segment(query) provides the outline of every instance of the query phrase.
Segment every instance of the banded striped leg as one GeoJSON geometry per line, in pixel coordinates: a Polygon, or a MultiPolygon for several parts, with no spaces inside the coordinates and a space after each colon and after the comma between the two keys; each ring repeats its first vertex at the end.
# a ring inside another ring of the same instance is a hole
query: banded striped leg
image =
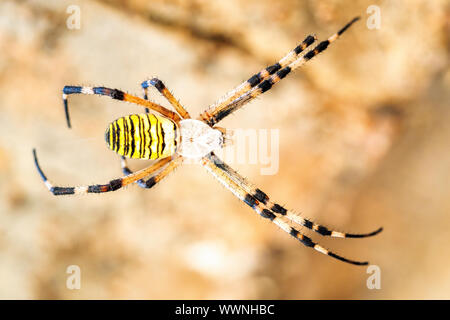
{"type": "Polygon", "coordinates": [[[148,100],[148,87],[150,86],[154,86],[169,102],[175,109],[182,118],[185,119],[191,118],[189,114],[185,109],[179,102],[166,87],[162,81],[156,78],[152,78],[154,79],[144,81],[141,85],[143,89],[144,93],[144,99],[148,100]]]}
{"type": "Polygon", "coordinates": [[[71,126],[68,108],[68,104],[67,97],[70,94],[86,94],[90,95],[92,94],[108,96],[113,99],[124,101],[136,104],[155,111],[177,122],[181,120],[178,114],[167,109],[162,106],[152,102],[132,95],[124,92],[120,90],[102,87],[94,87],[72,86],[65,86],[63,89],[63,96],[62,94],[64,105],[66,118],[69,129],[71,126]]]}
{"type": "MultiPolygon", "coordinates": [[[[128,175],[133,173],[134,172],[129,169],[125,156],[121,156],[121,168],[124,175],[128,175]]],[[[136,184],[140,186],[142,188],[148,188],[148,187],[145,180],[143,179],[139,179],[141,180],[136,181],[136,184]]],[[[165,158],[158,161],[159,162],[160,162],[166,159],[171,159],[169,158],[165,158]]]]}
{"type": "MultiPolygon", "coordinates": [[[[143,90],[143,97],[145,100],[149,100],[148,97],[148,92],[147,88],[143,88],[141,83],[141,86],[143,90]]],[[[149,113],[149,109],[147,108],[145,108],[145,112],[148,113],[149,113]]]]}
{"type": "Polygon", "coordinates": [[[155,175],[150,178],[145,182],[146,186],[147,189],[151,188],[166,177],[177,168],[181,165],[184,159],[182,156],[177,156],[179,157],[174,158],[167,166],[155,175]]]}
{"type": "Polygon", "coordinates": [[[207,121],[210,117],[210,112],[217,112],[232,102],[237,98],[257,85],[268,78],[268,77],[291,63],[296,60],[305,49],[315,42],[317,38],[312,35],[308,35],[297,47],[276,63],[260,71],[259,73],[255,74],[247,80],[226,94],[216,102],[208,107],[198,118],[200,120],[207,121]]]}
{"type": "Polygon", "coordinates": [[[271,89],[273,85],[281,80],[288,74],[316,56],[327,48],[329,44],[335,41],[355,22],[361,18],[357,17],[352,20],[339,31],[326,40],[321,42],[312,50],[311,50],[287,66],[281,69],[272,75],[267,79],[263,81],[249,91],[244,93],[226,106],[225,107],[221,106],[209,113],[202,119],[211,126],[216,124],[230,114],[235,111],[261,94],[271,89]]]}
{"type": "Polygon", "coordinates": [[[182,160],[178,158],[174,159],[169,158],[163,159],[148,167],[121,178],[115,179],[106,184],[101,184],[84,186],[66,187],[55,186],[49,181],[39,165],[35,149],[33,149],[33,154],[36,167],[48,190],[55,195],[64,195],[94,193],[101,193],[115,191],[125,186],[152,174],[161,168],[165,164],[169,163],[169,165],[156,175],[151,178],[150,179],[148,184],[150,188],[158,182],[168,174],[168,170],[172,171],[175,167],[179,165],[182,160]]]}
{"type": "MultiPolygon", "coordinates": [[[[156,174],[147,180],[141,179],[135,182],[142,188],[149,189],[151,188],[165,177],[181,164],[183,160],[181,156],[170,162],[167,167],[157,174],[156,174]]],[[[133,174],[133,171],[132,171],[128,168],[124,157],[122,157],[122,163],[121,161],[122,169],[123,173],[126,175],[133,174]]],[[[158,161],[159,162],[163,161],[166,159],[171,159],[169,158],[165,158],[158,161]]],[[[168,162],[166,161],[165,163],[160,166],[162,166],[168,162]]]]}
{"type": "Polygon", "coordinates": [[[267,208],[264,202],[268,201],[261,198],[261,193],[250,194],[241,183],[247,180],[241,177],[237,179],[230,174],[229,167],[221,161],[211,153],[210,155],[203,158],[202,163],[207,170],[211,174],[238,198],[248,205],[261,216],[270,220],[286,232],[298,240],[304,245],[331,257],[351,264],[360,265],[366,265],[369,263],[351,260],[343,257],[328,250],[310,239],[291,226],[285,221],[285,217],[267,208]]]}
{"type": "Polygon", "coordinates": [[[383,228],[380,228],[372,232],[363,234],[358,234],[348,233],[331,230],[324,226],[313,222],[286,208],[270,200],[266,193],[257,188],[253,185],[236,171],[226,164],[218,157],[214,153],[210,153],[207,157],[223,170],[235,183],[240,185],[244,190],[268,210],[274,214],[283,216],[293,222],[303,226],[323,236],[327,236],[339,238],[361,238],[373,236],[381,232],[383,228]]]}

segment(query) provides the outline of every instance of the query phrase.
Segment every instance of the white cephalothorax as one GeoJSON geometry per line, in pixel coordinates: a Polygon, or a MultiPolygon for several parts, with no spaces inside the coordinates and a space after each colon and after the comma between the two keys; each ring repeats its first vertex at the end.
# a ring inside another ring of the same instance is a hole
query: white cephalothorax
{"type": "Polygon", "coordinates": [[[212,128],[202,121],[191,119],[186,119],[179,122],[181,140],[178,152],[179,154],[186,158],[200,158],[205,156],[211,152],[222,147],[223,141],[222,133],[218,130],[212,128]]]}

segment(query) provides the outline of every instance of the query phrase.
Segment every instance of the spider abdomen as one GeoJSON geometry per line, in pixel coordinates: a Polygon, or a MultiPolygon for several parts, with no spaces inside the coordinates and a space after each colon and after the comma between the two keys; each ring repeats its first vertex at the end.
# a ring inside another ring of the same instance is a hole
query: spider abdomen
{"type": "Polygon", "coordinates": [[[148,113],[146,114],[135,114],[122,117],[112,122],[109,126],[105,134],[105,139],[110,149],[121,155],[129,158],[144,159],[158,159],[170,156],[176,152],[179,137],[178,128],[176,124],[170,119],[160,116],[148,113]]]}

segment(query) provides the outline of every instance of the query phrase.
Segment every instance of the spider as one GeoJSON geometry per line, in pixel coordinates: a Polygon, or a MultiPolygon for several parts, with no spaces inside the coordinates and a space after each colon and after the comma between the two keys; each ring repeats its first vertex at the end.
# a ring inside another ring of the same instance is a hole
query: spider
{"type": "Polygon", "coordinates": [[[335,41],[354,23],[361,18],[356,17],[336,33],[310,50],[306,51],[316,40],[315,36],[309,35],[293,50],[276,63],[262,70],[232,90],[202,113],[194,120],[190,115],[159,79],[155,78],[142,82],[143,99],[120,90],[103,87],[67,86],[63,88],[63,100],[67,125],[71,127],[68,109],[68,95],[73,94],[100,95],[136,104],[145,108],[145,113],[124,116],[112,122],[106,130],[105,139],[109,148],[121,156],[121,166],[124,176],[106,183],[86,186],[66,187],[54,186],[46,177],[39,165],[35,148],[32,153],[37,170],[49,191],[55,195],[64,195],[108,192],[117,190],[132,183],[136,183],[143,188],[151,188],[182,164],[184,159],[196,159],[205,169],[238,198],[264,218],[269,220],[303,244],[333,258],[355,265],[367,265],[368,263],[348,259],[328,250],[290,225],[295,223],[321,235],[340,238],[364,238],[378,234],[382,228],[367,234],[354,234],[335,231],[306,219],[273,201],[268,195],[253,185],[219,158],[214,151],[223,147],[227,130],[214,125],[249,102],[268,90],[287,75],[326,49],[331,43],[335,41]],[[176,113],[148,100],[148,87],[154,87],[166,98],[176,111],[176,113]],[[127,158],[133,158],[158,161],[141,170],[133,172],[127,167],[127,158]]]}

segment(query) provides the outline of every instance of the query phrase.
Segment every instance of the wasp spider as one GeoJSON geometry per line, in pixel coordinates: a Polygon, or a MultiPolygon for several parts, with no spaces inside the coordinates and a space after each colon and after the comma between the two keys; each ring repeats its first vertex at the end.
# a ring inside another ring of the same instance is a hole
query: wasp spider
{"type": "Polygon", "coordinates": [[[347,259],[326,249],[290,225],[291,221],[307,228],[323,236],[342,238],[360,238],[372,236],[380,232],[381,228],[373,232],[365,234],[354,234],[335,231],[306,219],[271,200],[265,193],[251,184],[214,154],[214,151],[223,147],[226,130],[215,126],[221,120],[269,89],[292,71],[298,68],[324,50],[355,22],[360,18],[355,18],[338,32],[305,53],[305,49],[312,45],[317,39],[309,34],[298,46],[279,61],[254,75],[213,104],[196,119],[192,119],[189,114],[159,79],[153,78],[142,83],[144,98],[140,98],[116,89],[100,87],[65,86],[63,90],[63,99],[67,123],[70,128],[67,98],[69,94],[90,94],[108,96],[113,99],[130,102],[146,108],[146,113],[129,115],[113,121],[106,130],[105,138],[109,148],[121,156],[121,165],[124,176],[104,184],[72,187],[54,186],[47,178],[39,166],[35,149],[33,153],[36,167],[47,188],[55,195],[102,193],[116,190],[135,182],[142,188],[151,188],[183,163],[183,159],[198,159],[202,166],[238,198],[248,205],[261,216],[269,220],[306,246],[339,260],[356,265],[367,265],[369,262],[361,262],[347,259]],[[166,98],[176,111],[176,113],[148,100],[147,93],[149,87],[154,87],[166,98]],[[126,158],[153,159],[158,161],[143,169],[133,173],[127,166],[126,158]],[[150,109],[158,114],[149,113],[150,109]]]}

